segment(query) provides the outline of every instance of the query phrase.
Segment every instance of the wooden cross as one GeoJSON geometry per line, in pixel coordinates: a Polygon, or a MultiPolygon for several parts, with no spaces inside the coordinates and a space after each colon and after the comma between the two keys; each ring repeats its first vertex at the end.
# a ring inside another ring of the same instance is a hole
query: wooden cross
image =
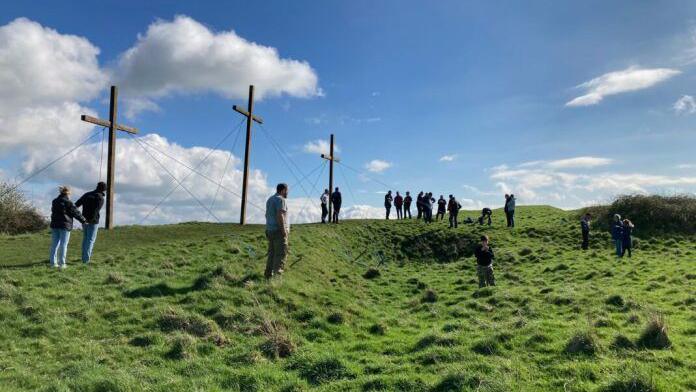
{"type": "Polygon", "coordinates": [[[245,223],[246,206],[247,196],[247,190],[249,170],[249,162],[251,142],[251,133],[252,121],[263,124],[262,118],[253,114],[254,85],[250,85],[249,88],[248,109],[246,111],[236,105],[232,105],[234,110],[246,117],[246,138],[244,163],[243,184],[241,200],[240,225],[244,225],[245,223]]]}
{"type": "Polygon", "coordinates": [[[138,129],[117,123],[117,104],[118,90],[116,86],[111,86],[109,119],[108,121],[86,115],[80,116],[83,121],[109,128],[107,167],[107,180],[106,211],[105,228],[109,230],[113,228],[114,187],[115,169],[116,143],[116,131],[122,131],[137,135],[138,129]]]}
{"type": "Polygon", "coordinates": [[[334,134],[330,134],[330,151],[329,155],[321,154],[321,158],[325,159],[329,161],[329,194],[328,213],[330,221],[332,220],[332,204],[331,196],[334,192],[333,187],[333,172],[334,162],[340,162],[340,159],[334,156],[334,134]]]}

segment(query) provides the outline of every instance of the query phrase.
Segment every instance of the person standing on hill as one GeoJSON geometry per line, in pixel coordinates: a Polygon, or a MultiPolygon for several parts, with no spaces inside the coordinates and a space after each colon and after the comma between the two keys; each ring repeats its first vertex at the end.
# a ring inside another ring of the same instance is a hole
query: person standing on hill
{"type": "Polygon", "coordinates": [[[434,202],[435,204],[435,200],[432,196],[432,194],[433,193],[429,192],[424,195],[423,200],[423,210],[424,218],[426,223],[432,223],[433,217],[432,213],[433,207],[434,202]]]}
{"type": "Polygon", "coordinates": [[[71,231],[73,228],[73,219],[76,219],[84,225],[86,220],[75,206],[69,199],[72,190],[67,186],[61,186],[59,189],[59,196],[52,201],[50,228],[52,232],[52,242],[49,256],[50,266],[65,269],[66,267],[67,250],[71,231]]]}
{"type": "Polygon", "coordinates": [[[86,221],[83,225],[82,258],[84,265],[89,263],[96,240],[100,216],[100,211],[104,204],[105,199],[106,183],[100,181],[94,190],[85,194],[76,201],[75,207],[82,207],[82,214],[86,221]]]}
{"type": "Polygon", "coordinates": [[[412,218],[410,207],[412,202],[412,198],[409,191],[407,191],[404,198],[403,203],[404,201],[404,217],[405,219],[407,215],[409,220],[412,218]]]}
{"type": "Polygon", "coordinates": [[[614,221],[611,229],[611,233],[612,239],[615,243],[616,253],[617,257],[622,257],[623,239],[623,234],[624,230],[623,223],[619,214],[614,214],[614,221]]]}
{"type": "Polygon", "coordinates": [[[622,245],[622,252],[621,256],[623,257],[627,250],[629,259],[632,255],[632,232],[634,228],[634,224],[628,219],[624,219],[623,222],[622,245]]]}
{"type": "Polygon", "coordinates": [[[586,213],[581,220],[582,243],[581,248],[586,251],[589,247],[589,237],[590,229],[591,217],[590,213],[586,213]]]}
{"type": "Polygon", "coordinates": [[[477,262],[477,272],[479,283],[479,288],[487,286],[495,286],[495,281],[493,267],[494,252],[489,245],[489,239],[486,235],[480,236],[481,243],[476,247],[474,252],[477,262]]]}
{"type": "Polygon", "coordinates": [[[324,193],[320,196],[322,214],[321,217],[321,223],[324,224],[326,223],[326,219],[328,215],[329,190],[325,189],[324,193]]]}
{"type": "Polygon", "coordinates": [[[419,219],[423,218],[423,211],[424,207],[423,204],[424,194],[422,190],[417,196],[417,219],[419,219]]]}
{"type": "Polygon", "coordinates": [[[436,216],[436,220],[444,220],[444,216],[446,212],[447,201],[444,199],[443,195],[440,195],[440,197],[437,202],[438,206],[438,208],[436,216]]]}
{"type": "Polygon", "coordinates": [[[394,205],[396,209],[397,219],[400,220],[404,218],[403,215],[403,204],[404,200],[403,198],[397,190],[394,200],[394,205]]]}
{"type": "Polygon", "coordinates": [[[386,220],[389,220],[390,216],[390,211],[392,207],[393,198],[392,196],[392,192],[390,189],[385,196],[384,202],[384,206],[386,210],[386,220]]]}
{"type": "Polygon", "coordinates": [[[289,245],[289,237],[290,225],[288,215],[287,199],[289,190],[287,184],[281,183],[277,185],[277,192],[267,200],[265,217],[266,219],[266,236],[268,240],[268,255],[266,267],[264,275],[266,279],[270,279],[275,275],[279,275],[283,273],[289,245]]]}
{"type": "Polygon", "coordinates": [[[449,220],[450,228],[458,228],[458,213],[462,206],[456,199],[453,195],[449,195],[448,209],[449,215],[449,220]]]}
{"type": "Polygon", "coordinates": [[[510,194],[509,197],[506,197],[506,202],[505,206],[507,222],[507,227],[514,227],[515,225],[514,217],[516,204],[516,200],[514,194],[510,194]]]}
{"type": "Polygon", "coordinates": [[[336,187],[335,190],[331,196],[331,200],[333,208],[332,214],[331,221],[336,224],[339,223],[339,215],[342,202],[342,197],[338,187],[336,187]]]}
{"type": "Polygon", "coordinates": [[[507,223],[507,227],[510,227],[510,220],[508,208],[509,198],[510,198],[509,194],[505,194],[505,197],[504,212],[506,216],[507,223]]]}

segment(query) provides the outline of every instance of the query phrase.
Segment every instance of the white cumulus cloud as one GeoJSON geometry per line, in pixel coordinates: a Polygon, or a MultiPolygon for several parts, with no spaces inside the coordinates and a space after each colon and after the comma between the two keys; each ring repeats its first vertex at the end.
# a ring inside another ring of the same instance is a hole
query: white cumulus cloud
{"type": "Polygon", "coordinates": [[[135,45],[120,56],[116,71],[116,77],[124,91],[141,99],[153,99],[177,93],[215,92],[227,98],[243,98],[247,96],[249,84],[255,85],[255,96],[258,100],[268,96],[277,96],[285,94],[296,97],[308,97],[321,96],[322,92],[318,85],[318,75],[306,61],[282,58],[275,48],[251,42],[231,31],[215,32],[188,16],[177,16],[171,21],[159,20],[150,25],[145,33],[139,37],[135,45]]]}
{"type": "Polygon", "coordinates": [[[456,154],[452,154],[450,155],[445,155],[439,158],[439,161],[444,162],[451,162],[457,159],[458,155],[456,154]]]}
{"type": "Polygon", "coordinates": [[[365,164],[365,167],[368,171],[376,173],[380,173],[390,168],[393,164],[389,162],[383,160],[377,159],[373,160],[372,160],[365,164]]]}
{"type": "MultiPolygon", "coordinates": [[[[303,151],[307,153],[318,154],[324,154],[328,155],[330,152],[330,145],[329,141],[322,139],[315,140],[309,141],[303,146],[303,151]]],[[[338,145],[334,144],[334,152],[340,152],[338,145]]]]}
{"type": "Polygon", "coordinates": [[[681,73],[681,71],[668,68],[657,68],[649,69],[634,67],[630,67],[625,70],[610,72],[576,86],[585,90],[585,94],[568,101],[565,105],[570,107],[594,105],[600,102],[607,96],[648,88],[673,77],[681,73]]]}
{"type": "Polygon", "coordinates": [[[692,114],[696,113],[696,101],[693,96],[689,95],[684,95],[678,99],[673,105],[673,110],[678,114],[692,114]]]}

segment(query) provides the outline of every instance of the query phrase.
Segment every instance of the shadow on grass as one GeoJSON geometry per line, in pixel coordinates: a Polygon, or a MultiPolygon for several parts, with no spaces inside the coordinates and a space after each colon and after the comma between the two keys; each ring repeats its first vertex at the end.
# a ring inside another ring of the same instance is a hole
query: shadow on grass
{"type": "Polygon", "coordinates": [[[172,296],[179,294],[186,294],[190,292],[197,291],[201,289],[195,282],[193,285],[176,288],[170,286],[166,283],[158,283],[158,284],[140,287],[132,290],[126,291],[123,295],[128,298],[150,298],[172,296]]]}

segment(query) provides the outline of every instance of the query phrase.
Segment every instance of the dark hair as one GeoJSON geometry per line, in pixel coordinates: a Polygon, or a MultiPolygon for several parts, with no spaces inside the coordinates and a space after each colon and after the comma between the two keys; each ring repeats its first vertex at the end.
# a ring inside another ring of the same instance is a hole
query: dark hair
{"type": "Polygon", "coordinates": [[[107,188],[107,186],[105,182],[99,182],[96,187],[96,190],[100,192],[104,192],[107,188]]]}
{"type": "Polygon", "coordinates": [[[481,241],[489,241],[489,237],[486,235],[482,235],[480,238],[481,241]]]}
{"type": "Polygon", "coordinates": [[[276,188],[277,192],[279,193],[287,189],[288,189],[288,185],[285,183],[279,183],[276,188]]]}

